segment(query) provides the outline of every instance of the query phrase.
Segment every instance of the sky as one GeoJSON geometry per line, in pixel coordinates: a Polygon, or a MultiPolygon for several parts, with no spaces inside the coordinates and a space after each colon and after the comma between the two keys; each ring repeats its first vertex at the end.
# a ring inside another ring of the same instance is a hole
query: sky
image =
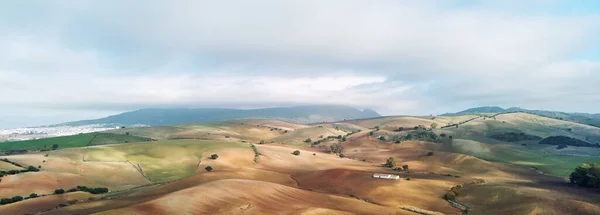
{"type": "Polygon", "coordinates": [[[160,0],[48,1],[20,0],[0,2],[0,128],[41,125],[95,118],[142,108],[200,107],[253,108],[317,104],[340,104],[373,109],[384,115],[425,115],[459,111],[471,107],[492,105],[496,106],[595,113],[600,111],[600,1],[509,0],[465,1],[435,0],[414,1],[404,0],[313,0],[291,1],[269,0],[242,1],[160,0]]]}

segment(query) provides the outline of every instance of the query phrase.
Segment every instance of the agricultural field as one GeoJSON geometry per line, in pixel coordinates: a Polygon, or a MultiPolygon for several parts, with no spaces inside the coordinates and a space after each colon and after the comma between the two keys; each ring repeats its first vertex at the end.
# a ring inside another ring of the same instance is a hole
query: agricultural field
{"type": "MultiPolygon", "coordinates": [[[[184,210],[191,214],[294,214],[412,214],[417,211],[433,214],[461,214],[463,210],[445,199],[452,190],[454,200],[469,207],[471,214],[561,214],[568,212],[579,214],[596,214],[600,209],[600,194],[581,187],[570,185],[566,177],[580,163],[599,161],[600,148],[570,147],[559,149],[552,145],[540,145],[534,136],[545,137],[564,134],[576,138],[592,137],[596,130],[582,125],[539,118],[535,116],[506,114],[489,119],[478,118],[455,127],[431,129],[426,125],[417,130],[395,131],[398,126],[417,126],[424,123],[457,123],[469,120],[473,116],[443,117],[391,117],[308,125],[303,125],[273,120],[237,120],[221,122],[123,129],[96,134],[78,144],[69,144],[69,148],[0,157],[25,166],[40,166],[39,172],[26,172],[2,177],[0,182],[1,198],[9,198],[16,195],[26,196],[35,192],[46,196],[0,206],[0,214],[24,211],[35,213],[42,211],[46,214],[160,214],[177,213],[184,210]],[[77,203],[67,203],[52,192],[58,188],[71,188],[76,186],[103,187],[109,188],[109,193],[81,196],[69,192],[69,198],[77,199],[77,203]],[[398,174],[399,180],[374,179],[373,173],[398,174]],[[347,138],[334,139],[315,145],[304,141],[309,138],[313,141],[340,135],[347,138]],[[490,134],[503,134],[515,132],[502,138],[490,138],[490,134]],[[339,152],[330,153],[330,146],[339,147],[339,152]],[[391,157],[396,170],[387,166],[391,157]],[[405,136],[421,132],[428,135],[405,136]]],[[[12,164],[0,162],[0,168],[15,168],[12,164]]]]}
{"type": "Polygon", "coordinates": [[[0,152],[4,151],[5,152],[13,150],[19,150],[36,151],[62,149],[73,148],[97,145],[114,144],[136,142],[151,141],[151,139],[142,137],[123,134],[99,133],[87,133],[85,134],[81,134],[69,136],[57,137],[32,140],[8,142],[0,143],[0,152]]]}

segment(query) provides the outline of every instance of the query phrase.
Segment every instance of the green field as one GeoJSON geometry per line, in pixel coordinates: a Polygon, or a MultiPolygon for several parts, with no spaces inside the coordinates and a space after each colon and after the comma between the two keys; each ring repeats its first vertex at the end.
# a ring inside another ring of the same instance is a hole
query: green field
{"type": "Polygon", "coordinates": [[[59,145],[57,149],[61,149],[81,147],[97,145],[114,144],[133,142],[149,141],[152,139],[141,137],[121,134],[101,133],[87,133],[85,134],[48,138],[31,140],[8,142],[0,143],[0,151],[23,150],[33,151],[48,150],[52,150],[54,144],[59,145]]]}
{"type": "Polygon", "coordinates": [[[600,163],[600,149],[595,148],[577,147],[570,147],[562,150],[556,150],[556,146],[540,145],[533,141],[528,142],[525,146],[518,144],[490,144],[473,141],[465,141],[457,139],[450,148],[446,148],[450,151],[474,156],[483,159],[491,161],[510,163],[515,164],[534,167],[545,173],[557,176],[567,177],[579,164],[593,162],[600,163]]]}
{"type": "MultiPolygon", "coordinates": [[[[129,162],[135,164],[139,164],[148,178],[154,182],[162,182],[184,178],[195,174],[198,161],[203,157],[210,156],[203,153],[212,153],[216,150],[224,148],[246,148],[249,152],[251,149],[247,143],[204,140],[185,140],[164,140],[149,142],[117,145],[94,148],[88,148],[85,157],[86,162],[102,161],[103,162],[129,162]]],[[[247,157],[251,160],[253,158],[247,157]]]]}

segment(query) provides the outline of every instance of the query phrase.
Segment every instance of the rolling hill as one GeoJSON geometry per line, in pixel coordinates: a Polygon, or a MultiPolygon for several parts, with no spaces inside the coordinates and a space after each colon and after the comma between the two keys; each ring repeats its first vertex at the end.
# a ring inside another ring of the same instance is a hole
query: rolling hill
{"type": "Polygon", "coordinates": [[[522,112],[541,116],[558,119],[570,121],[593,126],[600,127],[600,114],[580,113],[570,113],[557,111],[539,110],[533,110],[525,109],[517,107],[513,107],[505,109],[500,107],[494,106],[486,106],[480,107],[472,108],[454,113],[448,113],[440,115],[442,116],[455,116],[466,115],[492,113],[501,113],[522,112]]]}
{"type": "Polygon", "coordinates": [[[96,124],[134,125],[139,124],[156,126],[157,125],[167,125],[182,124],[196,122],[205,122],[222,121],[236,119],[274,119],[298,123],[311,123],[329,121],[338,121],[348,119],[357,119],[379,117],[378,113],[370,109],[360,110],[352,107],[337,105],[318,105],[313,106],[279,107],[275,108],[253,109],[246,110],[238,109],[209,108],[189,109],[143,109],[119,114],[98,119],[77,121],[64,123],[59,125],[74,126],[96,124]]]}

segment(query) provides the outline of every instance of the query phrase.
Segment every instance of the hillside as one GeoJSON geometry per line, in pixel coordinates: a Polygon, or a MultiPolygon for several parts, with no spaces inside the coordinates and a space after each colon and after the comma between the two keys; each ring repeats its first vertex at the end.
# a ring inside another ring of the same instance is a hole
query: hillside
{"type": "Polygon", "coordinates": [[[499,113],[522,112],[552,118],[563,120],[570,121],[593,126],[600,127],[600,114],[580,113],[569,113],[557,111],[539,110],[533,110],[525,109],[517,107],[513,107],[505,109],[500,107],[494,106],[486,106],[480,107],[472,108],[454,113],[448,113],[440,115],[442,116],[456,116],[476,114],[493,113],[499,113]]]}
{"type": "Polygon", "coordinates": [[[245,110],[237,109],[210,108],[188,109],[143,109],[119,114],[98,119],[69,122],[61,124],[72,126],[94,124],[105,124],[128,125],[142,124],[147,125],[169,125],[190,123],[197,122],[205,122],[222,121],[236,119],[274,119],[298,123],[312,123],[328,121],[339,121],[347,119],[357,119],[379,117],[380,115],[375,111],[367,109],[362,111],[352,107],[336,105],[321,105],[317,106],[306,106],[284,107],[245,110]]]}

